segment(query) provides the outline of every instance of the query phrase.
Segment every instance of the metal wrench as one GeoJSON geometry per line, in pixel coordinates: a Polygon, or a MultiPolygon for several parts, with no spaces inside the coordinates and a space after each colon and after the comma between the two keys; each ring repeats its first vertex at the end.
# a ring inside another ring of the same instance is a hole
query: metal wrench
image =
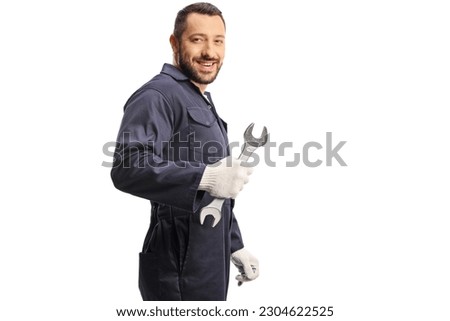
{"type": "MultiPolygon", "coordinates": [[[[268,137],[267,128],[264,126],[261,136],[257,138],[252,135],[252,131],[255,123],[251,123],[247,128],[244,133],[244,145],[241,153],[238,159],[242,160],[245,163],[248,159],[257,148],[266,144],[268,137]]],[[[219,222],[221,218],[221,210],[225,199],[219,198],[215,198],[210,204],[202,208],[200,215],[200,222],[202,226],[207,215],[210,215],[214,217],[212,227],[215,227],[219,222]]]]}

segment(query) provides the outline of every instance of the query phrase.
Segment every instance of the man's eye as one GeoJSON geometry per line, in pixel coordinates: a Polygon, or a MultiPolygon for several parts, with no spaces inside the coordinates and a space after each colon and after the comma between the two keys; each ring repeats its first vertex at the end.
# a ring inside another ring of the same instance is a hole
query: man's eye
{"type": "Polygon", "coordinates": [[[202,38],[193,38],[192,40],[193,42],[197,42],[197,43],[202,41],[202,38]]]}
{"type": "Polygon", "coordinates": [[[225,42],[222,40],[217,39],[219,40],[215,40],[216,44],[222,44],[225,42]]]}

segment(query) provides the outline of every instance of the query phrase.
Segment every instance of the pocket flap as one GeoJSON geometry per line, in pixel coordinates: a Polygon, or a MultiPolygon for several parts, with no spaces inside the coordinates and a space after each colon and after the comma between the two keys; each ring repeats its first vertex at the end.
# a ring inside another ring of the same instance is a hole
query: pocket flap
{"type": "Polygon", "coordinates": [[[216,119],[214,115],[211,111],[201,107],[187,107],[188,112],[190,116],[194,121],[203,125],[209,127],[216,121],[216,119]]]}

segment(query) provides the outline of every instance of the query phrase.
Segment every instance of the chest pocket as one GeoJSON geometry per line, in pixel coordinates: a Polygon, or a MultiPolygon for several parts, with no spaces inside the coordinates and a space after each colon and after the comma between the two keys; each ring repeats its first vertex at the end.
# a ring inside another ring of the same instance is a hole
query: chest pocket
{"type": "Polygon", "coordinates": [[[197,107],[188,107],[187,109],[190,117],[193,121],[199,124],[208,127],[212,127],[213,123],[217,121],[214,115],[210,110],[206,110],[205,108],[197,107]]]}
{"type": "Polygon", "coordinates": [[[224,157],[225,157],[226,145],[223,135],[217,120],[212,111],[202,107],[187,107],[189,118],[189,129],[190,133],[189,138],[190,144],[190,153],[195,160],[208,164],[212,163],[224,157]]]}

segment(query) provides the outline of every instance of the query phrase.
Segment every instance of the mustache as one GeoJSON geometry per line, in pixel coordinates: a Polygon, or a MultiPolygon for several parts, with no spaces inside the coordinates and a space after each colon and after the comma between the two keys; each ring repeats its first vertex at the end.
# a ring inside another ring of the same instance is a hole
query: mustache
{"type": "Polygon", "coordinates": [[[208,55],[202,55],[198,57],[195,57],[196,60],[199,60],[213,62],[217,62],[220,60],[217,58],[215,58],[208,55]]]}

